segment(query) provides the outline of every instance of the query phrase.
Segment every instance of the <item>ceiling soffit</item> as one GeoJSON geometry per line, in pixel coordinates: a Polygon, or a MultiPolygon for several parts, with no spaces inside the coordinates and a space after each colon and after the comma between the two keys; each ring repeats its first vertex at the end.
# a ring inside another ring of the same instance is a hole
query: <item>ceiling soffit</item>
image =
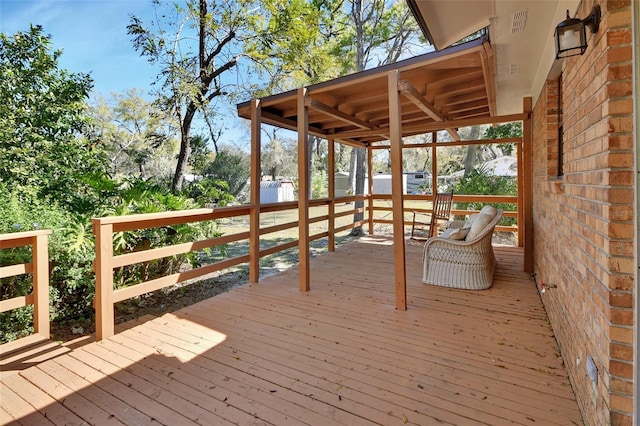
{"type": "Polygon", "coordinates": [[[523,0],[406,0],[415,17],[426,36],[438,50],[451,45],[485,27],[489,27],[489,36],[495,57],[487,59],[494,61],[496,88],[497,114],[510,114],[522,110],[522,99],[530,95],[535,101],[555,62],[554,34],[555,26],[565,18],[566,9],[573,15],[581,0],[557,0],[553,1],[523,0]]]}

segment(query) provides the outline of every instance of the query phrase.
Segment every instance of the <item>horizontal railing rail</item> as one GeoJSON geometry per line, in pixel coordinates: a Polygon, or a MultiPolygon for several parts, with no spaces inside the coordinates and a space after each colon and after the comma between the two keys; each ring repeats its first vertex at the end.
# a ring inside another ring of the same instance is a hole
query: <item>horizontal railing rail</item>
{"type": "MultiPolygon", "coordinates": [[[[518,218],[518,209],[517,211],[518,200],[518,196],[474,195],[462,195],[454,194],[454,203],[471,202],[476,202],[488,204],[515,204],[516,210],[503,211],[503,217],[508,218],[518,218]]],[[[422,195],[408,194],[403,196],[405,201],[414,201],[424,202],[426,207],[404,206],[404,215],[414,212],[431,214],[433,208],[427,203],[432,203],[433,199],[433,195],[422,195]]],[[[480,212],[476,210],[469,209],[465,210],[461,209],[452,209],[451,216],[466,216],[480,212]]],[[[499,232],[520,232],[520,222],[514,226],[496,226],[495,230],[499,232]]],[[[375,201],[386,201],[391,202],[391,195],[387,194],[374,194],[371,198],[375,201]]],[[[375,212],[384,212],[391,213],[393,210],[392,206],[374,206],[372,208],[372,214],[375,212]]],[[[374,214],[373,221],[374,224],[392,224],[394,219],[387,219],[377,218],[374,214]]],[[[405,217],[404,225],[411,226],[412,222],[405,217]]]]}
{"type": "Polygon", "coordinates": [[[0,249],[7,249],[28,246],[32,246],[32,261],[27,263],[4,266],[0,267],[0,278],[6,278],[28,274],[32,274],[32,292],[28,295],[15,297],[0,301],[0,312],[5,312],[30,305],[34,306],[33,322],[34,328],[34,333],[49,338],[50,333],[49,312],[49,270],[48,247],[48,237],[51,233],[50,229],[29,231],[5,234],[0,234],[0,249]]]}

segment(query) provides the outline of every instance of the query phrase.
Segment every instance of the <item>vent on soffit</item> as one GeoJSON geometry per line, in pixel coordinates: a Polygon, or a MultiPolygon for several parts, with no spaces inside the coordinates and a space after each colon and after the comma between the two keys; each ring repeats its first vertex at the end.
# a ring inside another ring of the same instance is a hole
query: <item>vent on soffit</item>
{"type": "Polygon", "coordinates": [[[523,32],[525,28],[528,14],[528,9],[518,11],[514,12],[511,17],[511,34],[519,33],[523,32]]]}

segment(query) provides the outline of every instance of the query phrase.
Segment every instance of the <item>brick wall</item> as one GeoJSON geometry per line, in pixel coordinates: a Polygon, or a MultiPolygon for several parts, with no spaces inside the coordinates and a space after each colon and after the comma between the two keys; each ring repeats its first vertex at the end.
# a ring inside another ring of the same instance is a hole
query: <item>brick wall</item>
{"type": "MultiPolygon", "coordinates": [[[[539,282],[543,281],[549,289],[542,297],[568,369],[573,387],[586,422],[595,425],[624,425],[632,423],[633,353],[633,275],[634,271],[633,180],[633,134],[631,0],[601,2],[602,20],[598,33],[590,36],[588,48],[584,55],[564,60],[562,78],[564,141],[564,176],[558,177],[557,103],[558,80],[549,80],[533,108],[533,186],[535,271],[539,282]],[[597,385],[588,378],[586,365],[588,356],[593,359],[598,369],[597,385]]],[[[583,17],[588,15],[594,2],[584,0],[577,15],[583,17]]]]}

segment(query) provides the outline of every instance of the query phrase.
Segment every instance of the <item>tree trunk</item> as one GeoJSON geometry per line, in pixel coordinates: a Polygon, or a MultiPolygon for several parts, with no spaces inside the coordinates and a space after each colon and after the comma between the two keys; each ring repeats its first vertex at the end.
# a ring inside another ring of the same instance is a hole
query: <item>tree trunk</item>
{"type": "Polygon", "coordinates": [[[181,144],[180,151],[176,168],[173,179],[172,184],[171,190],[174,195],[181,191],[183,186],[184,180],[184,176],[186,172],[188,161],[191,151],[190,143],[189,138],[189,129],[186,134],[183,133],[181,137],[181,144]]]}
{"type": "Polygon", "coordinates": [[[188,106],[184,117],[182,121],[181,130],[181,142],[180,151],[172,183],[171,190],[173,194],[176,194],[182,190],[184,180],[184,176],[186,172],[189,158],[191,153],[190,136],[190,132],[191,124],[195,114],[196,110],[195,104],[192,101],[188,106]]]}
{"type": "MultiPolygon", "coordinates": [[[[364,194],[365,176],[366,150],[365,148],[359,148],[354,150],[356,153],[355,158],[356,156],[355,191],[356,195],[364,194]]],[[[361,224],[355,227],[354,227],[350,233],[351,236],[360,236],[364,235],[361,224]]],[[[354,223],[363,220],[364,216],[363,212],[354,213],[354,223]]],[[[355,201],[355,208],[363,208],[365,203],[361,200],[355,201]]]]}
{"type": "MultiPolygon", "coordinates": [[[[479,145],[469,145],[467,148],[467,152],[464,161],[464,177],[467,177],[474,169],[477,163],[477,159],[478,155],[479,145]]],[[[475,140],[479,138],[480,130],[480,126],[473,126],[470,131],[469,140],[475,140]]]]}
{"type": "MultiPolygon", "coordinates": [[[[361,71],[365,68],[364,45],[364,36],[363,7],[362,0],[353,0],[352,10],[352,14],[354,21],[356,33],[356,71],[361,71]]],[[[364,194],[365,169],[366,157],[366,148],[355,148],[351,155],[356,157],[354,166],[355,172],[355,195],[364,194]]],[[[364,235],[361,224],[352,229],[350,235],[355,236],[359,236],[364,235]]],[[[360,221],[364,218],[364,213],[354,213],[354,223],[360,221]]],[[[355,202],[355,208],[364,208],[364,202],[359,200],[355,202]]]]}

